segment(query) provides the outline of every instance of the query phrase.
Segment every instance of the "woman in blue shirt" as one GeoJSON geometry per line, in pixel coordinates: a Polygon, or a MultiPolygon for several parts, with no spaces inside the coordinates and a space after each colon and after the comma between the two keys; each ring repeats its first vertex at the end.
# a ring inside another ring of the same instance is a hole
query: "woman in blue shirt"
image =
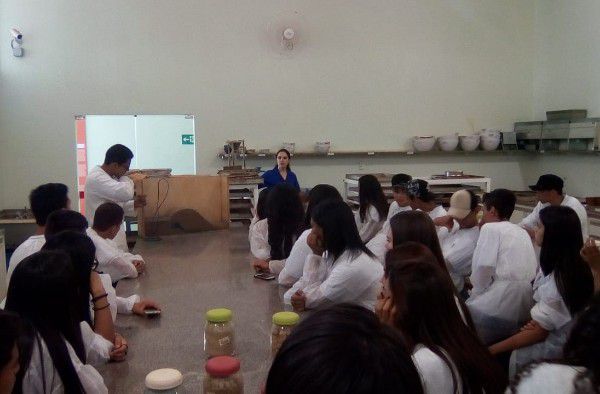
{"type": "Polygon", "coordinates": [[[264,180],[263,187],[269,187],[269,188],[281,183],[287,183],[299,190],[300,188],[296,175],[291,171],[289,163],[291,155],[289,151],[285,149],[280,149],[277,153],[276,157],[277,161],[277,165],[271,170],[266,171],[262,176],[263,180],[264,180]]]}

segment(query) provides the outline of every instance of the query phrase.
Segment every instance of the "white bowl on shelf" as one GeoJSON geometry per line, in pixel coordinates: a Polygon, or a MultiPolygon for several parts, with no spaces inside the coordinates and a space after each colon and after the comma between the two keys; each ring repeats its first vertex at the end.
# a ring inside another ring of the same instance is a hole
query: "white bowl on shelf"
{"type": "Polygon", "coordinates": [[[473,135],[459,136],[460,145],[462,150],[465,151],[476,151],[479,146],[480,142],[480,138],[481,138],[479,134],[475,134],[473,135]]]}
{"type": "Polygon", "coordinates": [[[481,135],[481,146],[484,151],[493,151],[497,149],[500,144],[500,136],[498,136],[487,134],[483,134],[485,135],[481,135]]]}
{"type": "Polygon", "coordinates": [[[432,136],[415,136],[413,139],[413,146],[416,152],[424,152],[432,150],[435,144],[436,138],[432,136]]]}
{"type": "Polygon", "coordinates": [[[459,143],[459,138],[457,134],[455,134],[451,135],[441,136],[437,138],[438,144],[441,150],[447,152],[454,151],[457,147],[459,143]]]}
{"type": "Polygon", "coordinates": [[[486,136],[491,137],[500,138],[502,130],[503,129],[487,128],[485,129],[483,129],[478,133],[482,136],[486,136]]]}
{"type": "Polygon", "coordinates": [[[316,142],[315,146],[315,150],[317,153],[321,153],[325,154],[329,152],[331,144],[330,141],[323,141],[319,142],[316,142]]]}

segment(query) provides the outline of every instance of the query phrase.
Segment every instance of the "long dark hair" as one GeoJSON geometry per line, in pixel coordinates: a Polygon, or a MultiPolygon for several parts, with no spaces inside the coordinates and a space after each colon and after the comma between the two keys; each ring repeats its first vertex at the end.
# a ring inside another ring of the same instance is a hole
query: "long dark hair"
{"type": "Polygon", "coordinates": [[[364,175],[360,177],[358,182],[359,188],[359,205],[360,203],[359,212],[361,222],[365,221],[366,214],[370,204],[376,208],[379,215],[379,220],[382,221],[386,219],[388,213],[389,207],[387,200],[383,192],[381,185],[375,176],[368,174],[370,175],[364,175]]]}
{"type": "Polygon", "coordinates": [[[540,254],[540,265],[544,275],[548,275],[553,272],[558,290],[571,315],[574,316],[587,305],[594,292],[594,286],[593,277],[590,269],[581,256],[580,251],[583,245],[583,240],[580,221],[575,211],[568,207],[560,206],[548,206],[540,211],[540,220],[544,227],[544,234],[540,254]]]}
{"type": "Polygon", "coordinates": [[[273,362],[269,372],[266,384],[266,394],[334,393],[338,394],[403,393],[412,393],[419,394],[423,392],[419,376],[404,342],[399,334],[379,321],[372,312],[360,306],[348,304],[339,304],[332,307],[316,311],[301,322],[284,342],[273,362]]]}
{"type": "MultiPolygon", "coordinates": [[[[456,305],[454,287],[447,275],[440,267],[435,256],[424,245],[413,242],[408,242],[388,252],[386,256],[385,275],[389,283],[393,301],[397,309],[394,324],[404,335],[411,349],[421,343],[442,359],[453,372],[455,366],[459,376],[453,376],[454,391],[459,392],[457,379],[461,379],[463,391],[473,393],[502,393],[507,383],[506,378],[487,349],[482,343],[474,331],[465,325],[456,305]]],[[[466,317],[470,320],[467,312],[466,317]]]]}
{"type": "Polygon", "coordinates": [[[287,149],[281,148],[282,149],[278,150],[275,156],[277,158],[278,154],[284,152],[288,157],[288,163],[286,169],[287,171],[291,171],[290,160],[291,162],[291,155],[289,151],[287,149]]]}
{"type": "Polygon", "coordinates": [[[40,251],[25,259],[16,267],[10,282],[7,296],[6,309],[18,313],[24,321],[26,338],[21,356],[21,366],[15,387],[15,392],[22,392],[23,377],[29,366],[34,346],[40,346],[39,337],[40,335],[48,349],[50,356],[63,384],[66,393],[84,393],[83,387],[71,360],[65,340],[72,346],[80,360],[85,363],[86,358],[77,313],[77,291],[75,275],[68,255],[63,252],[40,251]]]}
{"type": "Polygon", "coordinates": [[[0,372],[8,365],[12,358],[12,351],[15,345],[19,344],[18,342],[22,329],[21,319],[14,313],[0,309],[0,372]]]}
{"type": "Polygon", "coordinates": [[[363,243],[358,232],[352,211],[349,206],[342,201],[334,200],[327,200],[322,202],[314,208],[312,215],[312,220],[323,230],[324,246],[325,250],[332,255],[333,259],[336,260],[347,250],[351,252],[354,257],[363,252],[372,257],[372,253],[363,243]]]}
{"type": "Polygon", "coordinates": [[[261,220],[267,218],[267,202],[270,189],[271,188],[263,188],[259,193],[258,200],[256,204],[256,214],[258,219],[261,220]]]}
{"type": "Polygon", "coordinates": [[[64,231],[50,237],[42,249],[48,251],[63,251],[69,255],[74,270],[77,283],[78,296],[76,302],[78,306],[78,320],[87,322],[92,327],[89,296],[90,292],[90,277],[95,258],[96,249],[92,240],[87,235],[71,231],[64,231]]]}
{"type": "Polygon", "coordinates": [[[399,213],[390,219],[390,225],[392,233],[393,245],[395,247],[401,246],[403,243],[411,241],[425,245],[435,256],[439,266],[448,274],[448,271],[439,241],[435,225],[429,215],[421,211],[413,210],[399,213]]]}
{"type": "Polygon", "coordinates": [[[338,190],[334,187],[330,185],[326,184],[318,184],[311,189],[308,195],[308,205],[306,211],[304,223],[305,228],[307,229],[311,227],[311,220],[312,212],[317,205],[321,202],[325,200],[331,199],[339,201],[343,201],[343,200],[338,190]]]}
{"type": "Polygon", "coordinates": [[[268,197],[267,210],[268,232],[268,240],[270,247],[271,258],[275,260],[281,260],[288,257],[294,243],[302,229],[304,210],[300,199],[298,190],[286,183],[279,183],[270,190],[268,197]]]}

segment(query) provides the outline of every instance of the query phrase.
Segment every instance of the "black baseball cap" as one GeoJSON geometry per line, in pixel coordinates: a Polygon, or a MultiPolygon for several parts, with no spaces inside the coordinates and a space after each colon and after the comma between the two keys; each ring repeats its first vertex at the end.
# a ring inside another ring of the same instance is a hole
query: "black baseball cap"
{"type": "Polygon", "coordinates": [[[563,180],[559,177],[553,174],[547,174],[540,176],[536,184],[528,187],[534,191],[544,191],[555,190],[559,192],[563,192],[562,191],[564,184],[563,180]]]}

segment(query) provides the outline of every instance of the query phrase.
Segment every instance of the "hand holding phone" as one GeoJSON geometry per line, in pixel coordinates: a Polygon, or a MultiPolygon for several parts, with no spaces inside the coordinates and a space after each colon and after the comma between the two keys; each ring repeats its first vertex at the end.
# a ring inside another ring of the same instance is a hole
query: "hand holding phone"
{"type": "Polygon", "coordinates": [[[263,272],[258,272],[253,276],[256,278],[269,281],[269,280],[273,280],[275,279],[275,275],[274,274],[270,272],[266,272],[262,271],[263,272]]]}

